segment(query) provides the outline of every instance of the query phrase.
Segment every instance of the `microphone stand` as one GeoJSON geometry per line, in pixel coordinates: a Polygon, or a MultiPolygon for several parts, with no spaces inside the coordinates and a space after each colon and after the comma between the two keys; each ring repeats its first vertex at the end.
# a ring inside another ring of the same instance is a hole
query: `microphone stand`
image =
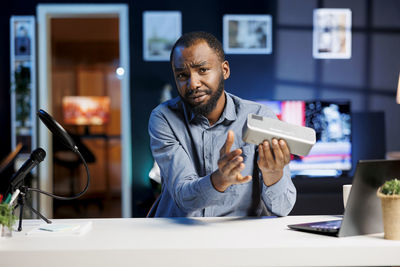
{"type": "Polygon", "coordinates": [[[20,192],[18,196],[17,204],[14,208],[14,210],[20,207],[19,214],[19,220],[18,231],[22,231],[22,227],[23,213],[24,207],[26,206],[34,213],[38,216],[48,224],[51,224],[52,222],[34,208],[32,206],[27,198],[27,192],[31,188],[26,187],[25,185],[21,185],[18,189],[20,190],[20,192]]]}
{"type": "Polygon", "coordinates": [[[87,183],[84,189],[79,193],[73,196],[68,197],[60,196],[55,195],[35,188],[31,188],[24,185],[25,179],[22,179],[18,185],[14,187],[21,191],[18,195],[18,200],[17,204],[14,208],[14,210],[20,206],[19,223],[18,231],[22,231],[22,220],[23,210],[25,205],[34,213],[47,223],[49,224],[53,223],[49,220],[38,211],[32,207],[26,196],[28,191],[32,191],[40,193],[51,197],[56,199],[63,200],[71,200],[76,199],[83,195],[87,190],[89,186],[90,182],[90,176],[89,169],[85,160],[77,148],[76,146],[74,151],[78,154],[84,165],[86,171],[87,177],[87,183]]]}

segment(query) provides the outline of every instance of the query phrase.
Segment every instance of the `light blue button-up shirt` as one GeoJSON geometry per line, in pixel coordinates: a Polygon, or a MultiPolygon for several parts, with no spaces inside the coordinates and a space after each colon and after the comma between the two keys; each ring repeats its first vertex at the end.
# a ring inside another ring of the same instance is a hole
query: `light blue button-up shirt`
{"type": "MultiPolygon", "coordinates": [[[[242,148],[245,169],[241,172],[243,176],[253,175],[254,156],[257,146],[245,143],[242,139],[242,130],[247,118],[247,114],[252,113],[267,117],[277,117],[270,109],[263,105],[242,99],[226,92],[226,103],[223,113],[217,122],[212,127],[204,116],[194,115],[179,97],[168,101],[161,104],[152,111],[149,123],[150,144],[153,156],[159,165],[162,183],[162,190],[155,216],[160,217],[211,216],[247,216],[252,203],[252,182],[236,185],[232,185],[224,192],[216,191],[211,182],[211,174],[218,169],[219,151],[226,141],[228,130],[232,130],[236,136],[231,149],[242,148]]],[[[289,167],[285,165],[283,178],[272,186],[265,186],[260,172],[260,191],[261,199],[268,211],[273,215],[284,216],[290,212],[296,200],[296,190],[291,180],[289,167]]]]}

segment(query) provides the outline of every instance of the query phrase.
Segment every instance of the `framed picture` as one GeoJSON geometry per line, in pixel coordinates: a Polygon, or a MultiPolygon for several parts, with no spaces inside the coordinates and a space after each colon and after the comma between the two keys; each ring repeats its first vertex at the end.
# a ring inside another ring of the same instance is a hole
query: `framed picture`
{"type": "Polygon", "coordinates": [[[30,56],[31,54],[31,45],[32,31],[32,26],[29,20],[23,20],[19,21],[14,21],[15,38],[14,45],[15,43],[14,49],[16,57],[17,56],[30,56]]]}
{"type": "Polygon", "coordinates": [[[224,15],[223,20],[223,42],[224,50],[226,54],[272,54],[272,19],[270,15],[224,15]]]}
{"type": "Polygon", "coordinates": [[[351,9],[328,9],[323,8],[321,9],[315,9],[313,19],[313,58],[332,59],[347,59],[351,58],[351,9]]]}
{"type": "Polygon", "coordinates": [[[143,14],[143,59],[146,61],[169,61],[170,51],[177,39],[181,36],[182,32],[181,11],[145,11],[143,14]]]}

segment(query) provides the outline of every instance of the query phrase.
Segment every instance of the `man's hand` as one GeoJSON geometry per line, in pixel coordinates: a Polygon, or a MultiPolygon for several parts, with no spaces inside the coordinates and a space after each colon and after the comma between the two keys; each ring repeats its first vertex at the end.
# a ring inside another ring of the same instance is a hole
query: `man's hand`
{"type": "Polygon", "coordinates": [[[264,184],[267,186],[273,185],[281,179],[283,175],[283,170],[284,166],[290,162],[290,152],[288,147],[285,141],[283,140],[272,139],[272,144],[270,144],[266,141],[259,145],[259,156],[258,165],[262,173],[264,184]]]}
{"type": "Polygon", "coordinates": [[[234,134],[232,131],[228,131],[227,139],[224,145],[220,151],[220,157],[218,161],[218,169],[211,175],[211,179],[212,183],[216,190],[223,192],[232,184],[239,184],[249,182],[252,178],[251,176],[247,176],[243,177],[240,173],[244,168],[243,157],[241,157],[242,149],[237,149],[230,152],[233,142],[234,144],[234,134]]]}

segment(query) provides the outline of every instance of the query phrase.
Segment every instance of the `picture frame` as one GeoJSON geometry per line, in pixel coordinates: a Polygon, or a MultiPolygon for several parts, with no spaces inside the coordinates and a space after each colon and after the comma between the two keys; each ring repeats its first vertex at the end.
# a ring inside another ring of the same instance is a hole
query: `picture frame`
{"type": "Polygon", "coordinates": [[[351,59],[351,18],[352,14],[350,9],[340,9],[322,8],[320,9],[315,9],[313,15],[313,57],[321,59],[351,59]]]}
{"type": "Polygon", "coordinates": [[[223,46],[226,54],[272,54],[272,15],[232,15],[228,14],[223,16],[223,46]]]}
{"type": "Polygon", "coordinates": [[[182,16],[180,11],[145,11],[143,14],[143,59],[146,61],[169,61],[170,57],[171,48],[182,33],[182,16]]]}
{"type": "Polygon", "coordinates": [[[31,54],[31,47],[32,31],[33,31],[31,23],[32,22],[27,19],[23,19],[25,20],[14,20],[14,24],[13,26],[15,34],[14,47],[15,55],[18,56],[30,56],[31,54]]]}

